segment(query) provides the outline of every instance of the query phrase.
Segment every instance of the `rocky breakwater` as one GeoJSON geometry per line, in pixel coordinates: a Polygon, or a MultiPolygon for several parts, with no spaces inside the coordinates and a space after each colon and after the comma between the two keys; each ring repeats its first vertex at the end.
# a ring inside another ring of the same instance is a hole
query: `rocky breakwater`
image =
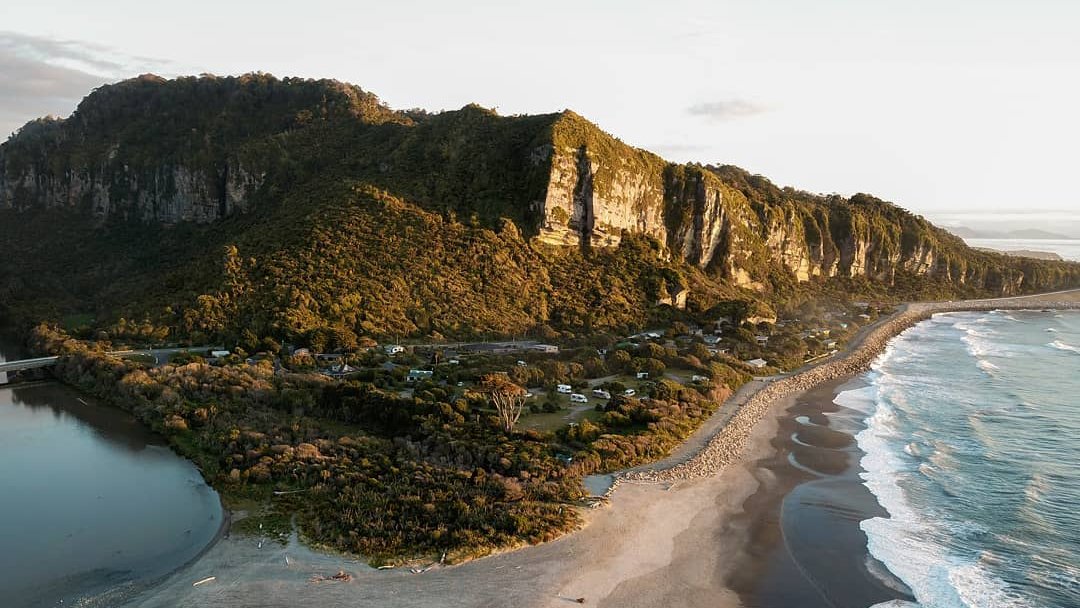
{"type": "Polygon", "coordinates": [[[701,451],[686,461],[669,468],[630,472],[616,476],[610,492],[622,481],[668,482],[716,475],[727,466],[740,460],[748,438],[756,424],[764,418],[779,400],[802,392],[822,383],[855,375],[868,369],[873,361],[886,349],[891,339],[913,325],[937,313],[979,310],[1030,309],[1080,309],[1080,291],[1049,295],[959,302],[924,303],[906,305],[902,310],[874,326],[843,355],[791,376],[775,380],[748,398],[726,426],[711,439],[701,451]]]}

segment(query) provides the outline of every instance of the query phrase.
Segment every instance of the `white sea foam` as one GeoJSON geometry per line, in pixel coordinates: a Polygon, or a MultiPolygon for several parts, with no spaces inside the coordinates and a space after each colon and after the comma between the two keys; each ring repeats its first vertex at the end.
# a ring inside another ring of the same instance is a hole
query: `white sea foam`
{"type": "Polygon", "coordinates": [[[1045,345],[1059,350],[1068,351],[1080,354],[1080,347],[1075,346],[1064,342],[1060,340],[1056,340],[1045,345]]]}
{"type": "Polygon", "coordinates": [[[997,371],[1000,369],[997,365],[990,361],[986,359],[979,359],[976,364],[978,368],[989,375],[993,376],[995,371],[997,371]]]}
{"type": "MultiPolygon", "coordinates": [[[[905,451],[911,444],[898,427],[897,415],[890,405],[892,394],[882,394],[883,384],[888,385],[887,361],[878,366],[873,387],[838,394],[837,401],[849,406],[861,405],[864,410],[868,395],[876,395],[866,429],[856,435],[857,444],[864,453],[861,464],[865,472],[861,474],[866,486],[891,517],[866,519],[859,525],[867,535],[869,552],[910,587],[920,605],[948,608],[1017,607],[1026,605],[1007,590],[1005,583],[988,572],[984,566],[952,556],[937,539],[959,531],[942,529],[939,518],[922,514],[910,504],[898,481],[914,469],[905,461],[905,451]]],[[[878,608],[908,606],[912,603],[892,603],[878,604],[878,608]]],[[[924,462],[917,469],[931,475],[935,470],[924,462]]]]}

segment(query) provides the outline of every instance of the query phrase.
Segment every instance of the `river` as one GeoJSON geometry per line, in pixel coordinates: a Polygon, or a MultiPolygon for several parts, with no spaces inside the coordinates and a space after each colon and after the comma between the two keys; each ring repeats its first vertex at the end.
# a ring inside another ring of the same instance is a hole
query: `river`
{"type": "MultiPolygon", "coordinates": [[[[153,433],[122,411],[95,403],[56,381],[0,386],[0,606],[7,608],[69,606],[110,606],[195,558],[215,539],[222,525],[224,514],[217,493],[207,486],[196,467],[170,450],[163,438],[153,433]]],[[[0,337],[0,360],[10,360],[21,355],[11,342],[0,337]]]]}

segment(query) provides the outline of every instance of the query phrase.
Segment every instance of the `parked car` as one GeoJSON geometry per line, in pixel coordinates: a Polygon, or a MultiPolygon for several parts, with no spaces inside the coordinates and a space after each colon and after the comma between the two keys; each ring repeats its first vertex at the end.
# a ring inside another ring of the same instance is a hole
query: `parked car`
{"type": "Polygon", "coordinates": [[[635,395],[636,393],[635,389],[631,388],[628,388],[623,391],[623,395],[627,397],[631,397],[635,395]]]}

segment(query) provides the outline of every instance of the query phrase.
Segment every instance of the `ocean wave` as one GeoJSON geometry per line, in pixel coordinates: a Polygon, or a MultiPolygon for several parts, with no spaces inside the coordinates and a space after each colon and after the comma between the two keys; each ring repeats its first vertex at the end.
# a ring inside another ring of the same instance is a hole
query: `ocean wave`
{"type": "Polygon", "coordinates": [[[1056,340],[1045,345],[1059,350],[1072,352],[1080,354],[1080,347],[1075,346],[1064,342],[1060,340],[1056,340]]]}
{"type": "Polygon", "coordinates": [[[986,359],[979,359],[976,363],[977,367],[991,377],[995,376],[994,372],[998,371],[1000,369],[997,365],[990,361],[986,359]]]}
{"type": "MultiPolygon", "coordinates": [[[[860,527],[867,534],[869,551],[910,587],[919,604],[945,608],[969,608],[991,606],[1006,608],[1026,606],[1019,598],[1009,592],[1005,584],[977,563],[964,562],[950,555],[945,547],[934,539],[951,531],[938,528],[943,523],[938,515],[928,519],[922,516],[910,505],[898,481],[911,468],[903,460],[905,456],[903,448],[909,443],[896,441],[895,415],[886,403],[878,401],[876,410],[867,420],[867,428],[856,435],[857,442],[864,455],[861,461],[863,482],[890,516],[886,518],[872,518],[861,522],[860,527]]],[[[933,472],[933,467],[920,466],[919,470],[926,474],[933,472]]]]}

